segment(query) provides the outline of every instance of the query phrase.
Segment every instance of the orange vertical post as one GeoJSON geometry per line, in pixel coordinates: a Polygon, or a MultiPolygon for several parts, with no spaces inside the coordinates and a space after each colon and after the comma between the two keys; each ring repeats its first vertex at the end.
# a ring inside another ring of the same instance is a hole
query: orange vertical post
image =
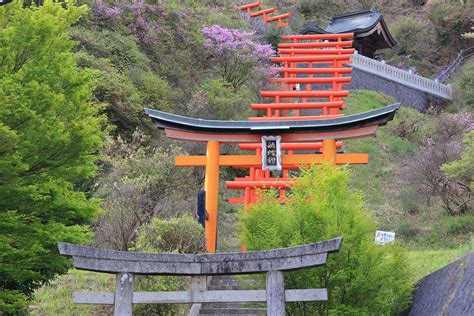
{"type": "Polygon", "coordinates": [[[336,165],[336,140],[332,139],[327,139],[323,140],[323,161],[331,164],[332,165],[336,165]]]}
{"type": "Polygon", "coordinates": [[[206,160],[205,186],[206,200],[205,204],[208,215],[205,226],[206,249],[208,253],[215,253],[216,251],[218,203],[219,173],[219,164],[220,144],[216,141],[210,141],[207,143],[206,160]]]}

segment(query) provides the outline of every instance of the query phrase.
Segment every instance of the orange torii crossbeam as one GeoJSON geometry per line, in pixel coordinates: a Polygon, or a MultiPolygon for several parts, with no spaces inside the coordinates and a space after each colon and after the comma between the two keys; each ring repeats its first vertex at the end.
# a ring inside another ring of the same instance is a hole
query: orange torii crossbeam
{"type": "Polygon", "coordinates": [[[277,25],[280,27],[288,26],[288,23],[283,21],[292,16],[291,12],[290,12],[283,14],[271,16],[268,16],[269,13],[274,13],[277,9],[274,7],[269,8],[257,11],[252,11],[252,9],[255,9],[260,7],[261,6],[261,2],[257,2],[249,4],[240,6],[239,9],[247,12],[247,14],[251,17],[256,17],[261,15],[263,17],[263,21],[267,23],[277,21],[278,23],[277,25]]]}

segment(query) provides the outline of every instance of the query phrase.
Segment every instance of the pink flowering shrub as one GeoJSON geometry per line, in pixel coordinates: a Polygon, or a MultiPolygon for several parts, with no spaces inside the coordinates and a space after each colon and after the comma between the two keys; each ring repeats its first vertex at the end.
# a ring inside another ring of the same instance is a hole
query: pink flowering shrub
{"type": "Polygon", "coordinates": [[[271,45],[261,44],[253,40],[254,32],[248,32],[232,29],[228,29],[218,25],[203,28],[202,33],[204,36],[204,46],[209,49],[211,55],[223,79],[236,91],[252,77],[266,77],[275,75],[276,69],[272,66],[270,58],[276,54],[271,45]]]}

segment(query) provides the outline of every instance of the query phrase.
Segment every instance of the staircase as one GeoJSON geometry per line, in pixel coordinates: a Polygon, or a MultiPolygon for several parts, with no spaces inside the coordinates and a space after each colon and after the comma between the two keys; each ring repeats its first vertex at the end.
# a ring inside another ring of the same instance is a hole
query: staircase
{"type": "Polygon", "coordinates": [[[459,52],[456,59],[454,60],[452,64],[445,68],[440,74],[436,76],[436,80],[439,82],[443,82],[451,77],[451,76],[456,70],[458,66],[462,64],[468,59],[473,56],[474,56],[474,46],[472,46],[459,52]]]}
{"type": "MultiPolygon", "coordinates": [[[[266,315],[266,308],[256,307],[255,304],[249,303],[244,304],[240,303],[203,303],[199,312],[199,315],[212,315],[216,316],[235,315],[245,315],[249,316],[266,315]]],[[[235,279],[230,276],[214,276],[211,280],[208,285],[208,290],[238,290],[242,289],[240,283],[235,279]]]]}

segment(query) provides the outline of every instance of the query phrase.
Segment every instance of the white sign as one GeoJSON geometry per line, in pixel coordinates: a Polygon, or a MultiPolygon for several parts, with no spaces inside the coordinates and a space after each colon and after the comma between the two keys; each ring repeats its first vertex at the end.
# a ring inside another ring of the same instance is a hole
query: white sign
{"type": "Polygon", "coordinates": [[[262,139],[262,170],[282,170],[281,161],[281,136],[264,136],[260,139],[262,139]]]}
{"type": "Polygon", "coordinates": [[[380,231],[376,231],[375,238],[375,243],[380,244],[385,244],[393,242],[395,239],[395,232],[380,231]]]}

